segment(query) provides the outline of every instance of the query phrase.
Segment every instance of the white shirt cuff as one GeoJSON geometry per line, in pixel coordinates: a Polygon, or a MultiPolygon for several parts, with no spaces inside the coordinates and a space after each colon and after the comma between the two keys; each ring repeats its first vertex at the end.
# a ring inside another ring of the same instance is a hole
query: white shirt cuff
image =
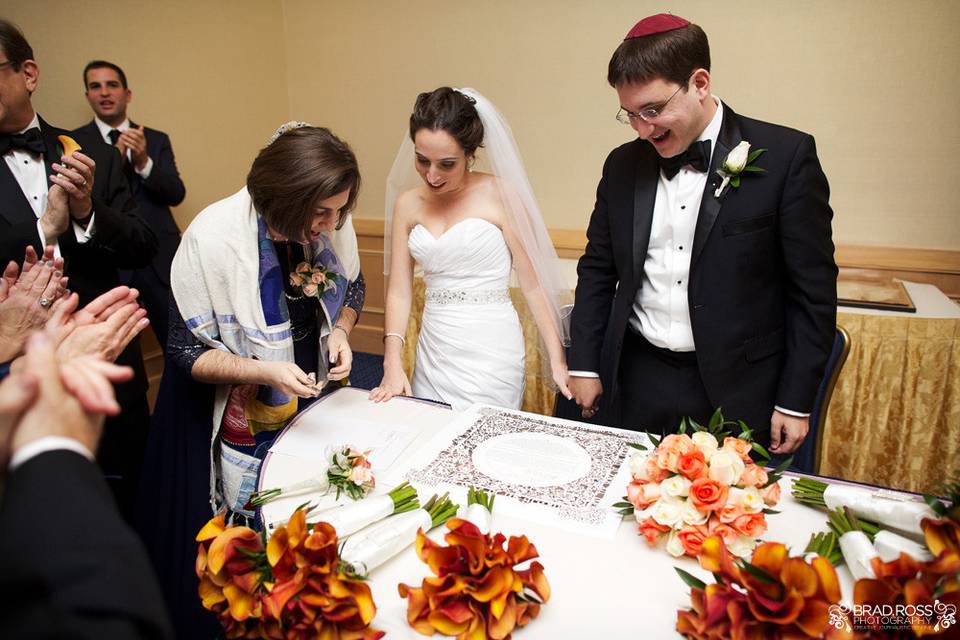
{"type": "Polygon", "coordinates": [[[791,410],[785,409],[779,406],[775,406],[775,410],[786,415],[797,417],[805,418],[811,415],[808,413],[799,412],[791,410]]]}
{"type": "MultiPolygon", "coordinates": [[[[41,224],[38,218],[37,225],[37,229],[40,240],[41,247],[44,248],[46,247],[48,243],[41,224]]],[[[53,243],[54,249],[54,257],[58,258],[62,257],[60,250],[58,241],[55,239],[53,243]]]]}
{"type": "Polygon", "coordinates": [[[46,436],[26,444],[13,454],[10,460],[8,470],[11,471],[35,457],[46,452],[61,450],[67,450],[75,452],[83,456],[92,462],[95,460],[93,454],[77,440],[59,436],[46,436]]]}
{"type": "Polygon", "coordinates": [[[137,174],[144,179],[146,179],[149,177],[153,167],[153,160],[148,155],[148,159],[143,169],[137,169],[134,164],[134,169],[137,174]]]}
{"type": "Polygon", "coordinates": [[[80,225],[73,221],[73,229],[78,243],[81,244],[88,242],[92,237],[94,233],[95,211],[92,211],[87,225],[85,229],[80,225]]]}
{"type": "Polygon", "coordinates": [[[600,377],[598,373],[590,371],[570,370],[567,373],[571,376],[575,377],[594,378],[598,378],[600,377]]]}

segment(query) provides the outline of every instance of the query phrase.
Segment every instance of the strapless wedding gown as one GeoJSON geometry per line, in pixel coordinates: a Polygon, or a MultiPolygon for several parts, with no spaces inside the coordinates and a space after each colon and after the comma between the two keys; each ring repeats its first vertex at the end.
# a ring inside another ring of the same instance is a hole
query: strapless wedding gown
{"type": "Polygon", "coordinates": [[[479,218],[467,218],[454,225],[439,237],[435,237],[419,223],[410,232],[408,243],[411,254],[422,268],[426,286],[425,303],[417,347],[412,390],[415,396],[441,400],[459,410],[478,402],[509,408],[520,408],[524,384],[524,343],[519,319],[510,299],[509,286],[512,258],[501,231],[496,225],[479,218]]]}

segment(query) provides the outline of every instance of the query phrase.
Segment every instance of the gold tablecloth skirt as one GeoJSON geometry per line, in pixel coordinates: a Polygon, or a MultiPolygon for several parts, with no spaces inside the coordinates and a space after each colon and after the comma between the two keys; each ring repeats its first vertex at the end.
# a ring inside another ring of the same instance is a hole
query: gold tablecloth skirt
{"type": "Polygon", "coordinates": [[[823,436],[820,474],[919,492],[935,492],[945,481],[960,478],[960,320],[866,315],[840,312],[837,320],[851,335],[851,351],[837,383],[828,413],[823,436]]]}

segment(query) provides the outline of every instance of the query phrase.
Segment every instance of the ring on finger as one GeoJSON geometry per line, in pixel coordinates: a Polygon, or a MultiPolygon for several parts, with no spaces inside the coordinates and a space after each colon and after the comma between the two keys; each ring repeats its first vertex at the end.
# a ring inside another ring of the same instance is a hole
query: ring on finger
{"type": "Polygon", "coordinates": [[[50,307],[53,301],[45,297],[41,297],[38,302],[41,307],[45,309],[50,307]]]}

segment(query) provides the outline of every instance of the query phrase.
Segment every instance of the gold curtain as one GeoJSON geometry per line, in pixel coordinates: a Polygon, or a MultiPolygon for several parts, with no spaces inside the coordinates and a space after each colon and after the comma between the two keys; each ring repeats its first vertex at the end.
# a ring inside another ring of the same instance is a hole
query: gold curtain
{"type": "MultiPolygon", "coordinates": [[[[546,415],[552,415],[554,406],[555,392],[551,387],[549,375],[549,360],[539,347],[539,334],[521,291],[517,288],[511,288],[512,301],[519,314],[524,337],[526,362],[525,387],[521,410],[546,415]]],[[[425,285],[422,279],[418,278],[414,280],[413,299],[410,319],[406,334],[406,341],[402,351],[402,359],[405,372],[412,378],[415,361],[416,344],[420,327],[425,295],[425,285]]]]}
{"type": "Polygon", "coordinates": [[[911,318],[839,313],[837,322],[851,334],[851,351],[839,378],[831,402],[823,435],[820,474],[919,492],[932,492],[941,487],[944,481],[960,477],[960,319],[911,318]]]}

